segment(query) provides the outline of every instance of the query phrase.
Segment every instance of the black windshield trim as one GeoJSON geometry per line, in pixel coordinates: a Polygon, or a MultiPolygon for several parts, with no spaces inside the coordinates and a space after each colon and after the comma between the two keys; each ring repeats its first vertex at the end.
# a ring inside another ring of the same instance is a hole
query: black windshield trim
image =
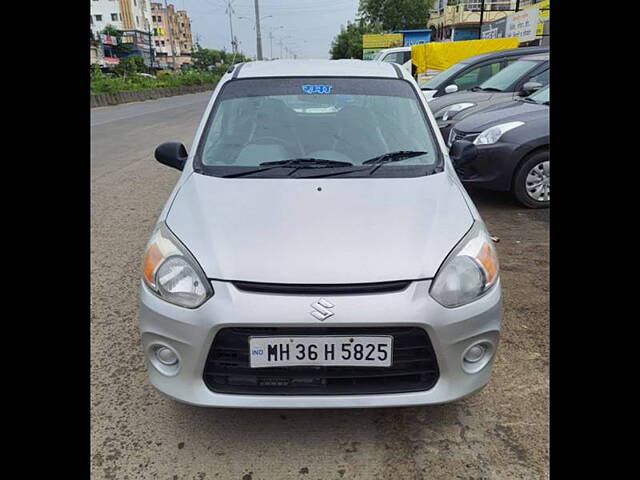
{"type": "Polygon", "coordinates": [[[400,72],[400,67],[396,64],[395,63],[391,63],[392,66],[396,72],[398,80],[399,79],[404,79],[401,70],[400,72]]]}
{"type": "MultiPolygon", "coordinates": [[[[444,155],[439,145],[434,127],[431,123],[426,109],[423,95],[419,87],[405,78],[396,78],[385,76],[351,76],[329,75],[288,75],[286,76],[254,77],[246,77],[228,80],[223,84],[218,93],[210,111],[203,130],[199,137],[193,162],[193,171],[200,174],[222,178],[222,176],[211,174],[209,168],[225,168],[222,166],[206,166],[202,164],[201,158],[204,147],[204,141],[207,137],[212,124],[214,115],[219,107],[224,89],[231,83],[235,83],[248,80],[265,79],[275,80],[280,79],[313,78],[329,78],[358,80],[367,79],[380,79],[406,82],[412,90],[419,109],[423,116],[427,128],[430,134],[436,155],[436,162],[431,165],[435,168],[442,167],[444,170],[444,155]]],[[[284,177],[272,177],[275,178],[286,178],[284,177]]]]}
{"type": "Polygon", "coordinates": [[[239,63],[237,67],[234,71],[232,76],[232,80],[236,79],[237,78],[239,73],[241,69],[244,65],[244,63],[239,63]]]}

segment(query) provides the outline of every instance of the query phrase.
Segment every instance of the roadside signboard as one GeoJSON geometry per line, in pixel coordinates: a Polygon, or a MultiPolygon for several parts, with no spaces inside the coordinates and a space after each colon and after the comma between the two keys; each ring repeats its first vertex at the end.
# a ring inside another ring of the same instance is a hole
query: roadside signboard
{"type": "Polygon", "coordinates": [[[517,37],[521,43],[531,41],[545,33],[545,23],[549,21],[550,5],[550,0],[542,0],[529,9],[523,10],[489,23],[483,24],[481,34],[482,39],[500,38],[512,36],[517,37]]]}
{"type": "Polygon", "coordinates": [[[532,7],[513,14],[507,17],[506,18],[506,29],[505,36],[510,37],[518,37],[520,42],[527,42],[535,40],[537,28],[539,21],[539,9],[536,7],[532,7]]]}
{"type": "Polygon", "coordinates": [[[363,42],[363,60],[372,60],[376,53],[383,49],[403,46],[403,33],[392,33],[390,34],[365,34],[362,36],[363,42]]]}
{"type": "Polygon", "coordinates": [[[537,26],[536,35],[540,36],[549,32],[545,32],[545,24],[549,21],[550,15],[550,0],[544,0],[534,5],[539,8],[539,22],[537,26]]]}
{"type": "Polygon", "coordinates": [[[101,34],[101,41],[103,45],[117,45],[117,37],[109,35],[103,34],[101,34]]]}
{"type": "Polygon", "coordinates": [[[481,35],[481,39],[503,38],[506,36],[507,16],[497,20],[483,25],[481,35]]]}

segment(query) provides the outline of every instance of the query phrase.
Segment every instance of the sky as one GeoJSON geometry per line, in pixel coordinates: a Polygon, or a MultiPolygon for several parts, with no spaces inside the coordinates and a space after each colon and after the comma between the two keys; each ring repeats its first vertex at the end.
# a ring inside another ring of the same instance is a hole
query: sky
{"type": "MultiPolygon", "coordinates": [[[[282,56],[287,56],[285,46],[300,58],[328,58],[332,40],[346,22],[355,20],[359,0],[259,0],[259,5],[263,58],[281,57],[281,47],[279,41],[283,43],[282,56]],[[273,39],[268,36],[271,30],[273,39]]],[[[191,20],[192,33],[194,44],[197,39],[202,47],[231,51],[231,40],[227,0],[169,0],[177,9],[186,10],[191,20]]],[[[254,0],[231,0],[233,34],[238,39],[240,52],[252,59],[256,54],[255,10],[254,0]]]]}

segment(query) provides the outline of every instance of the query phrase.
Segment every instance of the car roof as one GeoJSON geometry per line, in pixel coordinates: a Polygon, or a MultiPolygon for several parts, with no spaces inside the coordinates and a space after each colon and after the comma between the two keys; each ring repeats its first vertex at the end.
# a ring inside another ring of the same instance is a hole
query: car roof
{"type": "Polygon", "coordinates": [[[411,50],[411,48],[410,46],[406,46],[404,47],[396,47],[384,49],[383,49],[376,53],[378,54],[385,53],[402,51],[402,52],[411,50]]]}
{"type": "Polygon", "coordinates": [[[290,77],[319,76],[372,77],[379,77],[398,78],[398,73],[391,63],[347,59],[333,60],[288,59],[286,60],[260,61],[253,61],[242,64],[234,70],[234,76],[237,72],[236,78],[290,77]]]}
{"type": "Polygon", "coordinates": [[[469,57],[459,62],[462,63],[472,63],[498,57],[506,56],[534,54],[540,53],[544,53],[549,51],[549,47],[524,47],[522,48],[507,49],[489,52],[484,53],[470,57],[469,57]]]}
{"type": "Polygon", "coordinates": [[[521,56],[519,60],[526,60],[541,61],[545,61],[549,60],[549,56],[548,52],[543,54],[539,54],[527,55],[522,57],[521,56]]]}

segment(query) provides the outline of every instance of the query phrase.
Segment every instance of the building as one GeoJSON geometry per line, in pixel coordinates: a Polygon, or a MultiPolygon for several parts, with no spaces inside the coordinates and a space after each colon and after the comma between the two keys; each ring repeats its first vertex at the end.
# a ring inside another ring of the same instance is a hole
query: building
{"type": "MultiPolygon", "coordinates": [[[[484,0],[484,13],[481,14],[483,0],[435,0],[427,24],[432,30],[432,40],[439,41],[471,40],[480,38],[480,19],[482,15],[483,26],[504,18],[515,13],[517,9],[521,11],[533,6],[540,5],[542,9],[539,21],[544,22],[548,21],[548,8],[549,0],[484,0]]],[[[529,45],[541,43],[540,36],[537,40],[525,43],[529,45]]],[[[538,28],[538,36],[543,34],[543,26],[541,22],[538,28]]],[[[548,35],[548,26],[545,35],[548,35]]]]}
{"type": "MultiPolygon", "coordinates": [[[[480,38],[479,33],[482,0],[461,0],[457,1],[435,0],[427,24],[432,31],[432,40],[439,41],[454,40],[470,40],[480,38]]],[[[516,0],[485,0],[485,9],[482,23],[494,21],[507,16],[511,11],[515,11],[516,0]]],[[[523,7],[526,0],[521,0],[523,7]]]]}
{"type": "Polygon", "coordinates": [[[178,10],[176,13],[177,38],[182,55],[191,55],[193,42],[192,43],[191,22],[185,10],[178,10]]]}
{"type": "Polygon", "coordinates": [[[153,39],[156,52],[156,58],[160,67],[165,68],[181,68],[183,64],[191,64],[192,44],[191,22],[185,10],[180,10],[176,11],[173,4],[168,4],[166,10],[163,3],[153,2],[151,5],[151,16],[152,26],[154,34],[153,39]]]}
{"type": "MultiPolygon", "coordinates": [[[[98,41],[101,37],[101,32],[109,25],[122,32],[121,42],[129,46],[129,51],[126,55],[120,52],[118,56],[135,55],[142,55],[147,65],[163,68],[179,68],[184,64],[191,64],[192,43],[191,22],[185,10],[176,10],[173,4],[168,4],[166,10],[163,3],[146,0],[90,0],[91,7],[90,24],[93,37],[98,41]]],[[[92,50],[92,62],[98,62],[99,53],[97,48],[92,50]]]]}
{"type": "Polygon", "coordinates": [[[108,24],[119,30],[132,30],[147,31],[152,28],[151,15],[151,5],[149,0],[90,0],[91,7],[90,12],[91,29],[95,34],[99,34],[108,24]]]}

